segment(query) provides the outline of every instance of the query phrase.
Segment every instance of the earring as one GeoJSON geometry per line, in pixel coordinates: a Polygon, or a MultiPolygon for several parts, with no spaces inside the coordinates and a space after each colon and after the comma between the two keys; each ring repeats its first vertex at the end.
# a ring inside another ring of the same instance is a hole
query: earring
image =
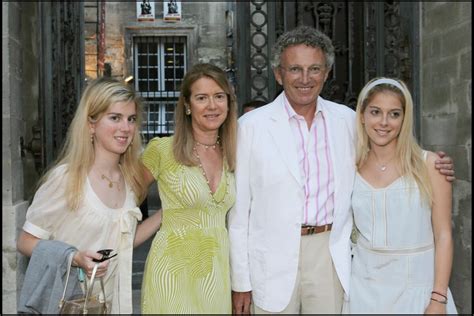
{"type": "Polygon", "coordinates": [[[186,108],[186,115],[190,116],[189,115],[191,114],[191,112],[190,108],[186,108]]]}
{"type": "Polygon", "coordinates": [[[91,144],[94,144],[94,134],[91,134],[90,137],[91,144]]]}

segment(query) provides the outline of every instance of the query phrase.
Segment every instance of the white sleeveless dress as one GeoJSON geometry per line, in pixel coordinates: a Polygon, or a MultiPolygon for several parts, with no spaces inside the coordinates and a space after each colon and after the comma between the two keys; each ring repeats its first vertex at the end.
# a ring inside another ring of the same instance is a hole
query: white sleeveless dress
{"type": "MultiPolygon", "coordinates": [[[[423,314],[430,301],[434,278],[434,240],[431,221],[431,210],[429,206],[421,203],[420,193],[416,183],[404,177],[400,177],[386,187],[378,189],[374,188],[357,173],[352,197],[352,206],[354,214],[354,221],[357,228],[357,241],[353,248],[353,255],[349,305],[344,307],[344,312],[355,313],[398,313],[423,314]]],[[[448,297],[447,314],[457,314],[451,292],[448,289],[448,297]]]]}

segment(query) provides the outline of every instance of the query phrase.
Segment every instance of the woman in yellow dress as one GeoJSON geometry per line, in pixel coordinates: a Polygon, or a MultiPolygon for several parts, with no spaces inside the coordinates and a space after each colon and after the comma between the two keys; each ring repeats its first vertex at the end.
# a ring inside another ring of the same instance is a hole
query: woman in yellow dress
{"type": "Polygon", "coordinates": [[[235,164],[237,113],[235,96],[224,71],[210,64],[197,64],[187,73],[183,81],[175,115],[175,136],[151,139],[145,150],[142,159],[147,169],[145,177],[148,185],[157,180],[163,211],[161,228],[154,239],[146,261],[142,287],[142,313],[231,313],[231,293],[229,263],[229,247],[225,216],[235,201],[234,170],[235,164]]]}

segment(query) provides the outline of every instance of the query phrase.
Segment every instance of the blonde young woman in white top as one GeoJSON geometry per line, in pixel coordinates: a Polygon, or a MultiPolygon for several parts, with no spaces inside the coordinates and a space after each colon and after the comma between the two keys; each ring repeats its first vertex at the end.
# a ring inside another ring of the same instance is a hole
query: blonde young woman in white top
{"type": "Polygon", "coordinates": [[[413,102],[409,91],[403,82],[388,78],[378,78],[369,82],[360,93],[356,111],[357,145],[357,171],[352,198],[352,207],[358,235],[353,252],[349,313],[433,313],[437,314],[456,313],[454,302],[448,287],[452,265],[453,249],[451,226],[451,214],[452,192],[451,183],[435,169],[436,154],[421,149],[413,135],[413,102]]]}
{"type": "MultiPolygon", "coordinates": [[[[74,246],[79,250],[74,254],[73,265],[80,266],[90,278],[95,263],[92,259],[99,259],[103,256],[96,251],[103,249],[113,249],[117,256],[99,264],[96,276],[104,278],[106,299],[110,304],[112,313],[132,313],[132,290],[131,285],[133,248],[142,243],[158,229],[161,221],[161,213],[158,212],[137,226],[137,221],[141,220],[141,212],[137,206],[144,199],[147,190],[143,176],[143,167],[139,159],[141,144],[139,130],[141,113],[139,100],[130,86],[117,80],[108,78],[100,78],[90,82],[83,94],[70,127],[64,147],[58,161],[43,178],[32,203],[27,212],[26,220],[18,241],[18,251],[30,257],[39,240],[58,240],[74,246]]],[[[95,290],[100,291],[100,287],[96,286],[95,290]]]]}

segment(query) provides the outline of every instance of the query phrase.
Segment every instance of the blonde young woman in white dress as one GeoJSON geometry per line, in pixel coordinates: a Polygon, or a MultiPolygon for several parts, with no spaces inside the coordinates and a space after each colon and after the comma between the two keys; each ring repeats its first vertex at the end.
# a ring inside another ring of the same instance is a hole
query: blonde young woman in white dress
{"type": "MultiPolygon", "coordinates": [[[[90,82],[83,94],[70,127],[65,145],[58,161],[44,177],[26,214],[26,220],[18,241],[18,251],[30,257],[39,240],[59,240],[77,248],[73,261],[73,266],[79,266],[90,277],[95,264],[92,260],[103,257],[95,251],[103,249],[113,249],[117,256],[99,264],[96,276],[104,279],[106,300],[112,313],[132,313],[132,289],[131,284],[133,247],[139,245],[153,234],[159,228],[162,213],[158,212],[137,226],[137,221],[141,220],[141,212],[137,206],[143,200],[147,189],[143,179],[144,170],[139,158],[141,143],[139,131],[141,112],[138,98],[130,86],[120,81],[108,78],[100,78],[90,82]]],[[[100,286],[95,286],[94,290],[100,291],[100,286]]]]}
{"type": "Polygon", "coordinates": [[[421,149],[413,136],[413,102],[409,91],[403,82],[387,78],[379,78],[369,82],[360,93],[357,108],[357,171],[352,198],[352,207],[358,236],[353,253],[349,309],[349,313],[433,313],[437,314],[456,313],[454,302],[448,287],[451,271],[453,252],[451,221],[452,188],[450,183],[435,168],[436,154],[421,149]]]}

